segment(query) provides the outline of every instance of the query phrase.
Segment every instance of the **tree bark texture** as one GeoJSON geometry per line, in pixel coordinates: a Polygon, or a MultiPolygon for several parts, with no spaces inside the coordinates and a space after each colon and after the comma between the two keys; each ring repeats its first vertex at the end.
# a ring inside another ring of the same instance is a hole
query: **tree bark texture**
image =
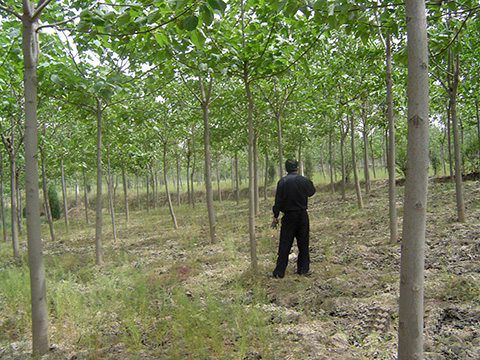
{"type": "Polygon", "coordinates": [[[398,236],[398,225],[396,203],[396,181],[395,177],[396,175],[395,166],[396,168],[395,159],[395,129],[393,105],[392,60],[391,49],[390,34],[387,32],[386,39],[386,76],[387,98],[387,108],[388,130],[388,152],[387,156],[389,193],[389,215],[390,237],[390,243],[392,244],[396,243],[398,236]]]}
{"type": "Polygon", "coordinates": [[[211,243],[216,243],[215,217],[213,203],[212,177],[211,172],[210,136],[209,113],[209,105],[211,90],[213,82],[213,78],[210,82],[208,90],[206,92],[204,87],[201,75],[199,78],[199,84],[201,96],[202,110],[204,125],[204,142],[205,164],[205,183],[207,202],[207,209],[209,222],[210,236],[211,243]]]}
{"type": "MultiPolygon", "coordinates": [[[[38,15],[33,12],[33,7],[29,0],[23,0],[22,42],[24,61],[25,132],[25,182],[27,227],[28,259],[30,274],[32,321],[32,351],[35,356],[46,354],[49,349],[47,301],[46,296],[46,283],[43,259],[40,225],[39,202],[38,171],[37,120],[37,67],[39,46],[37,37],[38,15]]],[[[15,225],[12,221],[12,230],[15,225]]]]}
{"type": "Polygon", "coordinates": [[[426,221],[429,157],[429,92],[427,31],[426,10],[424,0],[406,0],[406,7],[408,70],[407,85],[408,113],[407,159],[404,210],[403,233],[401,256],[399,327],[398,360],[423,359],[424,275],[424,252],[426,221]]]}
{"type": "Polygon", "coordinates": [[[96,128],[97,132],[96,139],[96,218],[95,235],[96,257],[96,264],[101,265],[103,261],[102,236],[102,155],[101,147],[102,143],[102,121],[101,100],[97,98],[97,103],[96,120],[97,124],[96,128]]]}

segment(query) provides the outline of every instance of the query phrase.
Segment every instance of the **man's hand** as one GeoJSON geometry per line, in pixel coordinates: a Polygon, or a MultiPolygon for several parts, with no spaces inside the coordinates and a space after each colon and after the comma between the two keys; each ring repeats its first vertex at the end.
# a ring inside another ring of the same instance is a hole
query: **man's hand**
{"type": "Polygon", "coordinates": [[[278,218],[273,217],[272,219],[271,228],[273,229],[277,228],[278,224],[279,223],[278,218]]]}

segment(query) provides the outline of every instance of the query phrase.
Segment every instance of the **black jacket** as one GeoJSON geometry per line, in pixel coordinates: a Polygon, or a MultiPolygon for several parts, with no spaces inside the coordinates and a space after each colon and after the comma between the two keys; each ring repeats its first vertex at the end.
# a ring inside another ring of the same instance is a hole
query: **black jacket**
{"type": "Polygon", "coordinates": [[[278,181],[273,210],[273,217],[278,218],[280,211],[284,213],[292,211],[299,211],[307,209],[308,201],[308,197],[312,196],[316,191],[312,181],[306,177],[300,175],[296,172],[291,172],[278,181]]]}

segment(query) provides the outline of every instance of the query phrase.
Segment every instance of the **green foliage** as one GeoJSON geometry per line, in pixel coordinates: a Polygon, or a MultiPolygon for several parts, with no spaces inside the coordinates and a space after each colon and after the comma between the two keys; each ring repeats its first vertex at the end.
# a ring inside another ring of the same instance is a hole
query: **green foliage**
{"type": "Polygon", "coordinates": [[[269,163],[268,170],[268,174],[267,178],[268,180],[267,185],[272,185],[274,182],[276,175],[276,168],[274,163],[270,161],[269,163]]]}
{"type": "Polygon", "coordinates": [[[304,172],[305,176],[311,179],[313,178],[314,170],[312,157],[311,152],[307,152],[306,156],[305,154],[304,165],[304,172]]]}
{"type": "Polygon", "coordinates": [[[51,214],[53,220],[57,220],[60,219],[61,214],[61,210],[59,201],[58,196],[55,185],[53,183],[48,186],[47,190],[47,194],[50,207],[51,214]]]}

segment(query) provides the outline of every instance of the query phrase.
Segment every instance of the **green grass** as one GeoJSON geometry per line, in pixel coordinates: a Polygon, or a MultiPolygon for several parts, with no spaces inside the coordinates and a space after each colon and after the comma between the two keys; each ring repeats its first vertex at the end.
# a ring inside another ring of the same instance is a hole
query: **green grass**
{"type": "MultiPolygon", "coordinates": [[[[175,231],[167,207],[132,212],[128,224],[122,214],[116,214],[117,241],[113,241],[109,214],[104,213],[102,244],[104,253],[104,264],[95,266],[94,219],[86,226],[82,210],[70,218],[70,233],[66,232],[63,220],[55,222],[56,242],[50,241],[47,224],[42,224],[51,344],[59,346],[59,358],[111,359],[118,354],[118,359],[156,358],[163,359],[243,359],[249,352],[258,352],[263,359],[306,358],[326,355],[333,333],[345,334],[361,344],[365,339],[358,331],[358,307],[385,299],[384,309],[395,308],[397,299],[399,245],[389,245],[385,187],[364,198],[366,209],[357,210],[354,190],[348,190],[349,203],[340,200],[340,193],[318,192],[311,210],[312,277],[298,277],[293,274],[295,264],[291,262],[284,280],[270,280],[264,275],[274,267],[279,231],[270,229],[272,198],[261,202],[256,222],[257,250],[260,275],[253,274],[250,268],[247,201],[243,199],[238,207],[235,201],[215,202],[218,244],[211,244],[205,203],[197,203],[194,210],[185,203],[174,208],[180,228],[175,231]],[[318,336],[296,335],[303,329],[312,329],[318,336]]],[[[13,261],[11,243],[0,243],[0,347],[15,343],[28,344],[31,329],[29,275],[26,256],[26,242],[24,236],[20,239],[22,258],[13,261]]],[[[455,275],[443,259],[429,259],[435,266],[426,278],[426,299],[434,303],[453,301],[475,304],[480,295],[475,274],[455,275]]],[[[429,203],[438,218],[428,220],[435,224],[427,244],[442,245],[449,225],[445,218],[451,217],[451,184],[438,184],[428,195],[434,199],[429,203]]],[[[370,343],[380,343],[378,353],[386,352],[396,338],[395,334],[372,334],[370,343]]],[[[369,358],[362,349],[352,345],[350,352],[359,358],[369,358]]]]}

